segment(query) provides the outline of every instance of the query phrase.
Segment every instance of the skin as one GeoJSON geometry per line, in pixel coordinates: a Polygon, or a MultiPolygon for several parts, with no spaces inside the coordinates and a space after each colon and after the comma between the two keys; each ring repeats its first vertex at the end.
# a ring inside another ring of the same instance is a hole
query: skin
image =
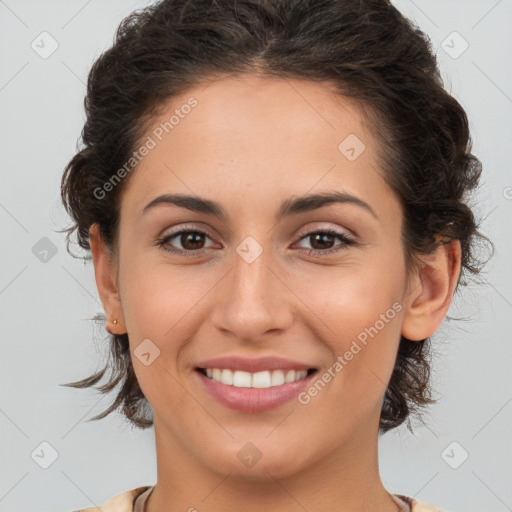
{"type": "Polygon", "coordinates": [[[159,479],[146,507],[149,512],[182,511],[195,507],[198,511],[334,511],[399,510],[382,484],[378,469],[378,424],[383,397],[393,369],[401,334],[416,341],[434,334],[448,310],[460,270],[460,242],[442,245],[408,275],[401,236],[403,218],[400,203],[380,171],[376,143],[356,104],[335,94],[327,84],[251,76],[226,77],[197,87],[170,101],[154,126],[166,119],[192,95],[199,103],[133,170],[121,199],[118,262],[110,259],[95,224],[89,230],[98,291],[108,316],[107,330],[113,333],[128,333],[135,372],[143,392],[153,408],[159,479]],[[325,373],[365,328],[372,326],[396,303],[402,308],[307,405],[294,399],[268,412],[251,414],[232,410],[214,400],[203,389],[193,370],[199,361],[224,355],[255,357],[275,355],[307,363],[325,373]],[[369,203],[376,216],[355,204],[333,204],[275,221],[274,216],[282,200],[319,191],[345,191],[369,203]],[[169,205],[157,207],[142,215],[143,207],[159,194],[176,192],[201,196],[219,202],[229,215],[226,220],[169,205]],[[196,256],[169,254],[154,241],[187,225],[209,234],[194,244],[178,236],[167,243],[177,250],[205,249],[196,256]],[[355,134],[367,147],[357,159],[351,162],[337,148],[349,134],[355,134]],[[249,235],[263,247],[262,255],[249,264],[235,249],[249,235]],[[159,348],[160,356],[146,367],[132,352],[147,338],[159,348]],[[319,243],[309,235],[331,227],[357,241],[349,246],[335,237],[319,243]],[[262,455],[252,468],[242,464],[236,453],[250,441],[262,455]],[[322,256],[322,250],[343,247],[339,252],[322,256]],[[318,249],[310,256],[300,249],[318,249]]]}

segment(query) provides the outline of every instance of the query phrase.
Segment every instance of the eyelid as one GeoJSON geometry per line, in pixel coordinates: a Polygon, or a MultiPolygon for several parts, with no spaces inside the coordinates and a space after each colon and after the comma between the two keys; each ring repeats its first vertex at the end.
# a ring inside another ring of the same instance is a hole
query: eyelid
{"type": "Polygon", "coordinates": [[[172,229],[168,232],[164,232],[159,238],[166,238],[170,236],[175,235],[184,231],[195,231],[202,232],[209,236],[212,240],[214,237],[209,229],[200,225],[188,224],[184,224],[172,229]]]}
{"type": "Polygon", "coordinates": [[[300,230],[297,236],[300,238],[317,232],[330,231],[335,231],[338,235],[342,235],[355,241],[359,238],[355,232],[346,228],[340,226],[324,225],[316,226],[305,228],[300,230]]]}
{"type": "MultiPolygon", "coordinates": [[[[315,226],[301,229],[296,236],[298,237],[299,241],[305,237],[305,236],[313,234],[319,231],[336,231],[336,235],[343,235],[355,241],[358,237],[354,232],[346,228],[322,225],[323,226],[315,226]],[[346,231],[346,233],[338,232],[340,231],[346,231]]],[[[185,224],[178,227],[158,237],[161,239],[166,238],[170,236],[178,234],[184,231],[191,230],[189,231],[195,230],[203,232],[212,239],[214,238],[211,231],[207,228],[201,225],[185,224]]]]}

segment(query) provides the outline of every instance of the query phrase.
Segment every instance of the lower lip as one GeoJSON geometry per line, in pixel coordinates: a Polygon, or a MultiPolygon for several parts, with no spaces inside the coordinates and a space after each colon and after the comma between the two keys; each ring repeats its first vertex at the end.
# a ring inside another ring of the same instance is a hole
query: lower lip
{"type": "Polygon", "coordinates": [[[267,388],[246,388],[223,384],[206,376],[200,372],[196,371],[207,391],[222,404],[232,409],[240,411],[253,413],[264,412],[275,408],[296,397],[310,382],[316,375],[316,371],[297,381],[267,388]]]}

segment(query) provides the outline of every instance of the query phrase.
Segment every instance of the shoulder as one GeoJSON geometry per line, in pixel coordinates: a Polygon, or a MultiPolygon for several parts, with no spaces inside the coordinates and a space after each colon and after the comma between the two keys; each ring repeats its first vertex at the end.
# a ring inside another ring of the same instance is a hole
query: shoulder
{"type": "Polygon", "coordinates": [[[95,507],[82,509],[73,511],[74,512],[132,512],[135,499],[149,488],[151,486],[142,486],[122,493],[111,498],[100,507],[95,507]]]}
{"type": "Polygon", "coordinates": [[[408,496],[403,495],[399,494],[394,495],[408,505],[410,512],[448,512],[450,511],[439,509],[434,506],[417,500],[408,496]]]}
{"type": "MultiPolygon", "coordinates": [[[[100,507],[87,508],[74,511],[72,512],[132,512],[136,498],[152,487],[150,486],[142,486],[122,493],[111,498],[100,507]]],[[[407,505],[411,512],[450,512],[445,510],[443,511],[433,506],[404,495],[398,494],[393,495],[401,502],[407,505]]]]}

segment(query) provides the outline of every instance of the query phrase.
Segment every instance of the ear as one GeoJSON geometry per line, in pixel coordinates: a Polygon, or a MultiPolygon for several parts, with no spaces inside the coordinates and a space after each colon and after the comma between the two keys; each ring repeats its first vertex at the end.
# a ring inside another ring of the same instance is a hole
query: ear
{"type": "Polygon", "coordinates": [[[99,225],[96,223],[89,228],[89,239],[94,266],[96,284],[98,289],[99,295],[104,308],[107,319],[105,328],[112,334],[122,334],[126,333],[125,325],[120,297],[116,284],[116,271],[110,254],[105,246],[99,230],[99,225]],[[115,325],[114,320],[118,320],[115,325]]]}
{"type": "Polygon", "coordinates": [[[401,333],[407,339],[417,341],[425,339],[435,333],[447,313],[450,306],[461,269],[461,246],[459,240],[454,240],[447,243],[441,243],[433,253],[421,257],[421,265],[411,278],[407,295],[401,333]]]}

